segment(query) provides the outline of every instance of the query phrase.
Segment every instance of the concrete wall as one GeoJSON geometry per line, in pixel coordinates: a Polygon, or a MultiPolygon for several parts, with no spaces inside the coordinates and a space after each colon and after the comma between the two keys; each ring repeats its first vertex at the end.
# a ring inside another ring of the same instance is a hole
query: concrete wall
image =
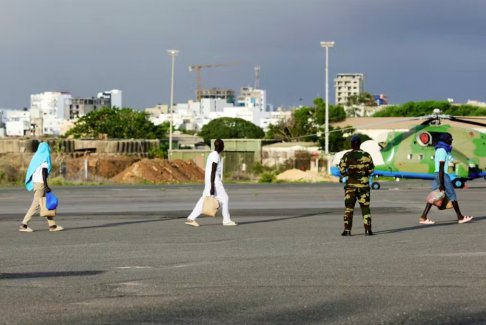
{"type": "MultiPolygon", "coordinates": [[[[252,152],[256,161],[261,162],[262,144],[262,139],[223,139],[225,147],[225,152],[252,152]]],[[[214,150],[214,138],[211,142],[211,149],[214,150]]]]}
{"type": "Polygon", "coordinates": [[[15,153],[30,152],[34,152],[38,146],[38,142],[34,142],[33,140],[7,139],[9,140],[4,139],[0,139],[0,153],[15,153]]]}
{"type": "MultiPolygon", "coordinates": [[[[67,153],[86,152],[107,153],[130,154],[146,154],[152,149],[160,148],[160,140],[91,140],[69,139],[50,139],[46,141],[49,143],[52,152],[63,152],[67,153]]],[[[26,140],[20,139],[0,139],[0,153],[9,153],[32,152],[36,151],[40,141],[36,139],[30,139],[26,140]]]]}
{"type": "Polygon", "coordinates": [[[168,160],[177,160],[177,159],[189,161],[187,160],[193,160],[200,168],[205,169],[205,166],[207,158],[211,151],[209,150],[172,150],[169,154],[168,160]]]}
{"type": "MultiPolygon", "coordinates": [[[[246,152],[226,151],[226,150],[222,153],[223,163],[223,172],[224,176],[228,176],[228,173],[232,173],[245,170],[246,171],[250,171],[250,169],[255,163],[259,163],[260,161],[254,159],[255,156],[253,152],[246,152]]],[[[205,168],[207,158],[211,151],[205,150],[173,150],[169,155],[169,160],[174,160],[178,159],[183,160],[193,160],[198,166],[204,170],[205,168]]]]}
{"type": "MultiPolygon", "coordinates": [[[[261,140],[257,139],[223,139],[225,146],[224,152],[222,154],[224,161],[223,167],[225,176],[226,176],[230,173],[242,171],[250,171],[251,167],[258,163],[261,163],[261,140]]],[[[193,160],[200,167],[204,170],[207,157],[212,150],[214,150],[214,139],[211,142],[211,150],[172,150],[169,154],[169,160],[181,159],[184,160],[193,160]]]]}

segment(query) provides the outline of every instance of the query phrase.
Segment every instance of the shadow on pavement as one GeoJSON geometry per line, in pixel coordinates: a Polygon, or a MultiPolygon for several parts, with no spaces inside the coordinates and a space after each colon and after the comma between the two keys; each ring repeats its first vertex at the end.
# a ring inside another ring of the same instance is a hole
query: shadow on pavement
{"type": "Polygon", "coordinates": [[[147,223],[174,220],[179,218],[181,217],[170,217],[166,218],[150,219],[131,221],[117,222],[98,225],[87,226],[75,227],[70,227],[65,229],[65,231],[76,230],[84,229],[101,228],[106,228],[120,226],[135,224],[147,223]]]}
{"type": "Polygon", "coordinates": [[[262,223],[273,222],[277,222],[286,220],[302,218],[311,217],[319,215],[330,214],[329,212],[321,212],[317,213],[312,213],[294,216],[285,217],[281,218],[277,218],[261,220],[254,221],[238,222],[238,225],[253,224],[262,223]]]}
{"type": "Polygon", "coordinates": [[[96,275],[106,272],[104,271],[61,271],[57,272],[37,272],[15,273],[0,273],[0,279],[24,279],[39,278],[60,277],[79,276],[96,275]]]}
{"type": "MultiPolygon", "coordinates": [[[[374,231],[375,234],[386,234],[395,233],[413,230],[430,228],[433,227],[441,227],[454,225],[458,225],[457,221],[453,220],[455,221],[450,221],[436,222],[435,224],[431,225],[424,225],[418,224],[414,226],[407,227],[394,229],[382,230],[378,231],[374,231]]],[[[474,217],[472,223],[485,219],[486,219],[486,216],[482,216],[478,217],[474,217]]]]}

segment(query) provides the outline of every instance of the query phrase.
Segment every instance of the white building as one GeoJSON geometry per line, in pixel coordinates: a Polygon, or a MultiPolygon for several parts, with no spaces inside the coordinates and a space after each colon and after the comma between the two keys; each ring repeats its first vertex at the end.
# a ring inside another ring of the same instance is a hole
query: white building
{"type": "Polygon", "coordinates": [[[31,94],[31,102],[30,106],[31,118],[30,124],[33,124],[36,131],[36,135],[60,135],[61,131],[61,125],[68,117],[65,115],[66,109],[72,101],[72,95],[67,92],[46,92],[38,94],[31,94]]]}
{"type": "Polygon", "coordinates": [[[104,91],[97,94],[97,98],[99,99],[103,98],[104,99],[109,99],[112,107],[122,108],[122,91],[120,90],[115,89],[108,91],[104,91]]]}
{"type": "Polygon", "coordinates": [[[29,134],[31,130],[31,125],[30,118],[31,120],[30,112],[25,110],[5,110],[4,112],[6,135],[9,136],[18,136],[20,137],[29,134]]]}
{"type": "MultiPolygon", "coordinates": [[[[476,100],[472,100],[468,99],[466,103],[467,105],[471,105],[481,107],[486,107],[486,103],[481,101],[476,100]]],[[[448,100],[453,103],[454,101],[454,100],[449,98],[448,100]]]]}
{"type": "Polygon", "coordinates": [[[30,97],[30,108],[39,111],[40,116],[49,116],[54,117],[60,119],[65,119],[65,109],[69,104],[72,97],[71,93],[65,92],[44,92],[39,94],[32,94],[30,97]]]}
{"type": "Polygon", "coordinates": [[[282,122],[286,121],[290,119],[292,115],[292,111],[273,111],[275,112],[270,112],[267,116],[261,119],[260,123],[260,127],[265,131],[267,131],[270,125],[277,125],[282,122]]]}
{"type": "MultiPolygon", "coordinates": [[[[283,118],[290,116],[290,111],[282,115],[281,111],[271,113],[265,111],[266,105],[266,93],[264,90],[247,87],[243,87],[237,101],[236,106],[228,102],[226,98],[201,98],[201,101],[190,101],[186,103],[180,103],[173,106],[172,120],[175,129],[181,129],[198,131],[212,120],[223,117],[240,118],[266,129],[271,122],[275,124],[283,118]]],[[[151,108],[144,111],[150,114],[150,120],[157,125],[170,120],[171,117],[168,111],[151,108]]]]}
{"type": "Polygon", "coordinates": [[[334,80],[335,94],[335,105],[346,105],[350,96],[362,94],[364,90],[364,74],[360,73],[341,73],[343,74],[338,74],[334,80]]]}
{"type": "Polygon", "coordinates": [[[78,118],[86,115],[92,111],[105,107],[112,107],[122,108],[122,91],[114,89],[114,90],[99,92],[96,97],[80,97],[72,98],[69,104],[66,108],[65,117],[66,115],[66,120],[75,120],[78,118]]]}
{"type": "Polygon", "coordinates": [[[238,96],[236,106],[242,106],[259,110],[260,112],[264,112],[266,109],[266,91],[261,89],[257,89],[249,87],[244,87],[240,89],[240,95],[238,96]]]}
{"type": "Polygon", "coordinates": [[[157,104],[156,106],[144,109],[144,112],[149,114],[149,117],[157,117],[161,114],[169,112],[168,111],[168,105],[164,104],[157,104]]]}

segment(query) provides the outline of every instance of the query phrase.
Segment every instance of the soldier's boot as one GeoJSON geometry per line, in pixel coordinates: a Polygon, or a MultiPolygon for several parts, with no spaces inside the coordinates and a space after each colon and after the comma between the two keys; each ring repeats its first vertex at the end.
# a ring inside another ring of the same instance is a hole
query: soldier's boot
{"type": "Polygon", "coordinates": [[[344,217],[344,230],[341,235],[342,236],[351,236],[351,230],[353,221],[352,210],[351,211],[346,211],[344,217]]]}
{"type": "Polygon", "coordinates": [[[371,224],[364,224],[365,231],[365,235],[368,236],[372,236],[373,234],[371,227],[371,224]]]}
{"type": "Polygon", "coordinates": [[[350,225],[345,223],[344,226],[344,230],[341,235],[342,236],[351,236],[351,230],[350,225]]]}
{"type": "Polygon", "coordinates": [[[342,236],[351,236],[351,231],[349,230],[344,230],[341,235],[342,236]]]}

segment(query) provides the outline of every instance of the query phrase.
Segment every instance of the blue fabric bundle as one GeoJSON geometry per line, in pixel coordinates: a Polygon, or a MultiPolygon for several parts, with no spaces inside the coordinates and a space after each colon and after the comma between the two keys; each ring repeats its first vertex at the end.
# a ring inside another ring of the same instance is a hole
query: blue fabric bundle
{"type": "Polygon", "coordinates": [[[54,210],[57,208],[58,204],[58,198],[57,198],[52,191],[46,193],[46,208],[49,210],[54,210]]]}
{"type": "Polygon", "coordinates": [[[435,149],[441,149],[439,148],[445,149],[446,152],[450,153],[452,150],[452,146],[442,141],[440,141],[435,145],[435,149]]]}
{"type": "Polygon", "coordinates": [[[438,143],[435,145],[435,149],[439,149],[442,148],[446,150],[446,152],[450,153],[452,150],[452,145],[448,144],[452,142],[452,137],[450,134],[446,133],[440,135],[438,143]]]}

